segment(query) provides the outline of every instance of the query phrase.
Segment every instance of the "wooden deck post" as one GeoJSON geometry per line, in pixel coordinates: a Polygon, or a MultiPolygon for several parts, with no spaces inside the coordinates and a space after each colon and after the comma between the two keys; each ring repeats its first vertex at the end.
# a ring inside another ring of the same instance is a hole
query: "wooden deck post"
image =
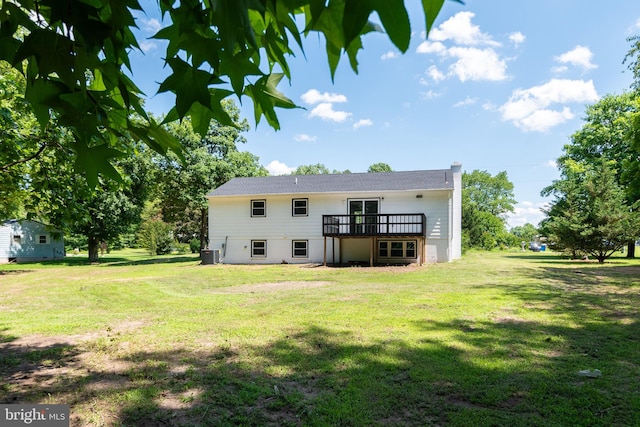
{"type": "Polygon", "coordinates": [[[373,267],[374,265],[374,240],[373,236],[370,240],[370,267],[373,267]]]}
{"type": "Polygon", "coordinates": [[[324,257],[323,264],[326,268],[327,264],[327,252],[326,254],[327,248],[327,238],[328,237],[324,236],[324,257]]]}

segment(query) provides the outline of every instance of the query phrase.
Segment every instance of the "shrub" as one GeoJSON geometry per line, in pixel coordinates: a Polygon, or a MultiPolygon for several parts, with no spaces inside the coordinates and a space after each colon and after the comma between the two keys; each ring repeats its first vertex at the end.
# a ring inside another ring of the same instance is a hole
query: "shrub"
{"type": "Polygon", "coordinates": [[[141,247],[147,249],[150,255],[161,255],[170,253],[172,249],[173,239],[173,228],[170,224],[158,219],[150,219],[142,225],[138,234],[138,242],[141,247]]]}
{"type": "Polygon", "coordinates": [[[194,238],[189,241],[189,246],[192,254],[193,253],[199,253],[200,249],[200,240],[196,238],[194,238]]]}

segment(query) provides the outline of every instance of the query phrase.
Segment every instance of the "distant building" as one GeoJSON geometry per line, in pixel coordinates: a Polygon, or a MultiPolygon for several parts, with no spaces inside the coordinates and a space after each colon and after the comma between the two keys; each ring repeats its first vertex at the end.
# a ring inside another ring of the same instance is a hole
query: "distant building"
{"type": "Polygon", "coordinates": [[[461,257],[461,164],[454,163],[450,169],[398,172],[339,174],[323,175],[298,175],[240,178],[235,178],[209,193],[209,249],[220,251],[220,261],[228,263],[281,263],[378,264],[447,262],[461,257]]]}
{"type": "Polygon", "coordinates": [[[0,263],[37,261],[63,259],[65,254],[62,232],[39,222],[26,220],[22,221],[16,220],[9,220],[0,223],[0,263]]]}

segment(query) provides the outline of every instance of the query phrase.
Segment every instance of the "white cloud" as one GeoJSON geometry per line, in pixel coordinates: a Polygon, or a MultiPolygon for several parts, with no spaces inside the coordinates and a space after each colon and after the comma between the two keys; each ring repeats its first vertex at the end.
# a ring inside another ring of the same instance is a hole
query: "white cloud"
{"type": "Polygon", "coordinates": [[[553,168],[557,168],[558,166],[557,161],[555,160],[548,160],[545,164],[545,166],[553,168]]]}
{"type": "Polygon", "coordinates": [[[433,42],[428,40],[424,40],[416,49],[417,53],[429,54],[431,53],[442,54],[446,52],[446,48],[444,44],[440,42],[433,42]]]}
{"type": "Polygon", "coordinates": [[[586,70],[597,68],[597,65],[592,63],[593,54],[589,48],[583,46],[577,45],[574,49],[564,53],[556,57],[555,56],[555,60],[561,63],[566,64],[570,64],[574,66],[580,67],[586,70]]]}
{"type": "Polygon", "coordinates": [[[147,40],[141,40],[143,41],[139,42],[139,46],[142,52],[146,53],[150,51],[154,50],[158,48],[157,44],[153,41],[147,40]]]}
{"type": "Polygon", "coordinates": [[[557,79],[553,79],[544,84],[527,89],[516,89],[507,102],[500,107],[503,120],[511,121],[518,127],[526,131],[536,131],[543,132],[574,117],[574,115],[567,106],[561,104],[594,102],[599,98],[592,81],[557,79]],[[560,104],[561,109],[549,109],[548,107],[556,104],[560,104]]]}
{"type": "Polygon", "coordinates": [[[490,102],[487,102],[482,105],[483,110],[493,112],[499,111],[496,105],[489,101],[490,102]]]}
{"type": "Polygon", "coordinates": [[[509,39],[516,47],[518,46],[525,41],[526,37],[520,32],[515,32],[508,35],[509,39]]]}
{"type": "Polygon", "coordinates": [[[467,97],[467,98],[454,104],[453,107],[461,107],[475,104],[476,103],[478,99],[476,98],[467,97]]]}
{"type": "Polygon", "coordinates": [[[482,45],[499,46],[500,44],[492,39],[490,35],[481,32],[479,26],[471,24],[471,20],[476,14],[466,11],[457,13],[439,26],[431,31],[430,36],[431,40],[440,41],[453,40],[455,43],[465,45],[482,45]]]}
{"type": "MultiPolygon", "coordinates": [[[[506,61],[501,58],[494,48],[502,45],[493,40],[491,36],[481,32],[479,26],[471,24],[471,20],[475,15],[470,12],[460,12],[430,32],[430,40],[426,40],[417,47],[416,53],[435,54],[443,58],[453,59],[446,74],[433,65],[428,68],[427,73],[436,83],[451,77],[456,77],[463,82],[468,80],[475,81],[500,81],[508,78],[506,61]],[[454,45],[449,48],[443,43],[448,41],[454,45]]],[[[513,33],[510,37],[512,41],[518,42],[524,40],[524,36],[520,33],[513,33]]]]}
{"type": "Polygon", "coordinates": [[[556,74],[560,74],[565,72],[568,71],[568,67],[566,66],[555,66],[553,67],[552,67],[551,71],[556,74]]]}
{"type": "Polygon", "coordinates": [[[640,28],[640,18],[638,18],[633,25],[628,28],[627,27],[626,34],[632,34],[637,33],[637,32],[640,28]]]}
{"type": "Polygon", "coordinates": [[[394,51],[389,51],[387,52],[381,56],[381,60],[386,60],[393,59],[399,57],[399,53],[398,53],[394,51]]]}
{"type": "Polygon", "coordinates": [[[146,32],[148,33],[152,33],[154,34],[158,32],[162,27],[161,23],[156,19],[154,18],[149,19],[145,18],[141,18],[143,19],[140,19],[141,25],[141,29],[146,32]]]}
{"type": "Polygon", "coordinates": [[[430,90],[426,92],[422,92],[421,95],[422,98],[427,100],[436,98],[442,95],[442,93],[431,90],[430,90]]]}
{"type": "Polygon", "coordinates": [[[267,165],[266,168],[269,171],[270,175],[287,175],[292,173],[297,168],[293,167],[290,167],[283,163],[277,160],[274,160],[267,165]]]}
{"type": "Polygon", "coordinates": [[[447,54],[458,59],[457,61],[449,67],[450,73],[456,76],[463,82],[468,80],[477,81],[489,80],[490,81],[497,81],[504,80],[508,77],[506,73],[507,66],[505,61],[500,59],[497,53],[492,49],[483,49],[463,47],[455,47],[448,49],[447,54]]]}
{"type": "Polygon", "coordinates": [[[340,103],[347,102],[347,97],[341,94],[331,93],[326,92],[322,93],[315,89],[311,89],[301,95],[301,99],[306,103],[312,105],[318,103],[340,103]]]}
{"type": "Polygon", "coordinates": [[[337,111],[333,110],[333,105],[327,102],[323,102],[314,107],[308,116],[309,118],[318,117],[324,120],[334,121],[339,123],[343,122],[353,115],[351,113],[343,111],[337,111]]]}
{"type": "Polygon", "coordinates": [[[446,79],[446,75],[439,70],[435,65],[431,65],[426,71],[426,74],[430,77],[436,82],[442,81],[442,80],[446,79]]]}
{"type": "Polygon", "coordinates": [[[545,214],[540,210],[548,206],[548,202],[535,203],[527,201],[516,204],[514,208],[514,213],[508,214],[507,221],[510,229],[516,226],[522,226],[527,223],[530,223],[537,226],[541,220],[545,218],[545,214]]]}
{"type": "Polygon", "coordinates": [[[357,129],[364,126],[372,126],[373,124],[373,122],[369,119],[360,119],[362,120],[358,120],[353,126],[354,129],[357,129]]]}
{"type": "Polygon", "coordinates": [[[528,116],[520,120],[517,125],[523,130],[528,131],[532,131],[545,132],[554,127],[574,118],[575,116],[568,107],[564,107],[561,111],[557,111],[545,109],[541,110],[537,110],[528,116]]]}
{"type": "Polygon", "coordinates": [[[314,142],[318,139],[317,138],[316,136],[312,136],[305,134],[297,134],[294,136],[294,140],[298,142],[314,142]]]}

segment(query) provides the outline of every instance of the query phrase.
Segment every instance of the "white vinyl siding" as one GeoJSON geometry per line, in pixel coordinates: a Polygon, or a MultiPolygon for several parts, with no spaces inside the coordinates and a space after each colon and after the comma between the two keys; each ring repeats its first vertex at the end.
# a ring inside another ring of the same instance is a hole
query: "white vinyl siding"
{"type": "MultiPolygon", "coordinates": [[[[308,197],[289,195],[219,196],[209,198],[209,248],[221,250],[221,256],[226,263],[241,263],[322,262],[324,255],[324,238],[322,234],[322,215],[348,214],[349,205],[348,200],[357,199],[379,199],[379,214],[425,213],[426,217],[426,249],[416,248],[416,256],[422,258],[424,262],[447,262],[449,225],[448,206],[451,191],[431,191],[413,191],[373,193],[364,192],[344,194],[323,193],[303,195],[308,197]],[[258,219],[247,216],[247,208],[251,201],[264,200],[265,213],[268,206],[268,215],[258,219]],[[252,257],[251,241],[258,239],[268,241],[268,252],[263,258],[252,257]],[[306,258],[293,257],[292,241],[308,241],[306,258]],[[293,216],[293,200],[307,199],[307,216],[293,216]],[[423,198],[416,198],[416,194],[422,194],[423,198]]],[[[339,246],[343,248],[343,261],[369,259],[369,243],[366,239],[335,239],[327,238],[327,259],[330,264],[335,253],[336,259],[340,257],[339,246]]]]}

